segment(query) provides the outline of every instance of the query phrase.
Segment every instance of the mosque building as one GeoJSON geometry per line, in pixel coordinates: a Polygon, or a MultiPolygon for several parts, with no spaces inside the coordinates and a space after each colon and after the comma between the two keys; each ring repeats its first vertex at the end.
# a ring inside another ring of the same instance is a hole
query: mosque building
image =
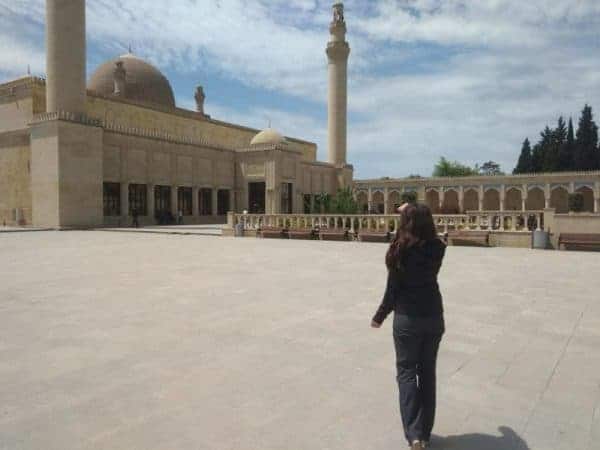
{"type": "Polygon", "coordinates": [[[170,82],[157,68],[130,52],[100,65],[86,81],[86,45],[85,0],[46,0],[46,79],[28,76],[0,84],[0,224],[19,224],[58,228],[129,224],[134,214],[142,225],[181,217],[185,224],[223,222],[228,211],[263,213],[302,213],[309,209],[316,195],[324,192],[333,195],[338,188],[351,185],[354,168],[346,162],[346,72],[349,47],[346,40],[342,4],[335,5],[327,52],[329,60],[329,161],[316,161],[317,146],[309,141],[285,136],[270,127],[261,131],[212,118],[204,109],[205,94],[201,86],[195,91],[196,112],[177,107],[170,82]]]}

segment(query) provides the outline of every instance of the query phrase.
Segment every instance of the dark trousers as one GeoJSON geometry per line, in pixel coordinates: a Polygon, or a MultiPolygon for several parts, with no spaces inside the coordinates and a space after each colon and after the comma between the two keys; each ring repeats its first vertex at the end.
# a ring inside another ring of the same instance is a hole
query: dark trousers
{"type": "Polygon", "coordinates": [[[429,440],[431,435],[434,423],[436,403],[436,364],[438,349],[444,330],[444,322],[442,317],[415,318],[396,314],[394,318],[393,332],[396,354],[397,379],[399,390],[399,398],[400,410],[405,436],[409,444],[416,440],[429,440]]]}

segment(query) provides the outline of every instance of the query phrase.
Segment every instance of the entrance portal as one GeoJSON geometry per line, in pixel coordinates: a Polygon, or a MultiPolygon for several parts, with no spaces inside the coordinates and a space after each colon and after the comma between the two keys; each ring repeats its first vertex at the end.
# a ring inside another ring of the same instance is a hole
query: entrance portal
{"type": "Polygon", "coordinates": [[[254,214],[265,214],[265,204],[266,182],[252,182],[248,184],[248,205],[249,213],[254,214]]]}
{"type": "Polygon", "coordinates": [[[169,186],[156,185],[154,188],[155,217],[159,224],[168,224],[172,223],[174,219],[171,210],[171,187],[169,186]]]}

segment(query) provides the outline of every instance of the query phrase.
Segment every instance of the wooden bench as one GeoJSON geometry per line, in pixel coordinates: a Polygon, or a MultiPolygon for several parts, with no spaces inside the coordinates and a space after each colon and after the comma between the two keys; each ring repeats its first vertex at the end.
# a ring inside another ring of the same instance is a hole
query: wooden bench
{"type": "Polygon", "coordinates": [[[391,239],[391,232],[359,232],[358,236],[358,240],[362,242],[374,242],[389,243],[391,239]]]}
{"type": "Polygon", "coordinates": [[[482,246],[489,247],[489,232],[484,230],[454,230],[448,232],[448,244],[453,245],[482,246]]]}
{"type": "Polygon", "coordinates": [[[262,227],[257,230],[257,236],[259,236],[263,238],[284,238],[285,236],[284,232],[286,231],[282,228],[278,227],[262,227]]]}
{"type": "Polygon", "coordinates": [[[600,233],[561,233],[559,236],[558,245],[559,249],[566,249],[570,248],[579,249],[586,249],[593,248],[600,249],[600,233]]]}
{"type": "Polygon", "coordinates": [[[287,232],[289,239],[308,240],[314,239],[316,236],[315,230],[311,229],[289,229],[287,232]]]}
{"type": "Polygon", "coordinates": [[[349,234],[347,230],[336,230],[338,231],[330,230],[322,230],[318,232],[319,240],[340,241],[345,241],[349,239],[349,234]]]}

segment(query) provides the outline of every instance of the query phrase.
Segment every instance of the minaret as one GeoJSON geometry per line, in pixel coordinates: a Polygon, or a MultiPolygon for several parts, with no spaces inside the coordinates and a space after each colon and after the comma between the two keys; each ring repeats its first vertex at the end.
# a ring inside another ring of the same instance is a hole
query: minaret
{"type": "Polygon", "coordinates": [[[344,7],[342,3],[333,4],[333,19],[330,25],[330,38],[326,51],[328,58],[329,89],[328,98],[328,162],[342,168],[346,164],[347,107],[347,65],[350,48],[345,39],[346,31],[346,24],[344,18],[344,7]]]}
{"type": "Polygon", "coordinates": [[[85,0],[46,0],[46,69],[47,73],[46,94],[47,112],[64,111],[74,113],[85,113],[86,83],[86,47],[85,24],[85,0]]]}

